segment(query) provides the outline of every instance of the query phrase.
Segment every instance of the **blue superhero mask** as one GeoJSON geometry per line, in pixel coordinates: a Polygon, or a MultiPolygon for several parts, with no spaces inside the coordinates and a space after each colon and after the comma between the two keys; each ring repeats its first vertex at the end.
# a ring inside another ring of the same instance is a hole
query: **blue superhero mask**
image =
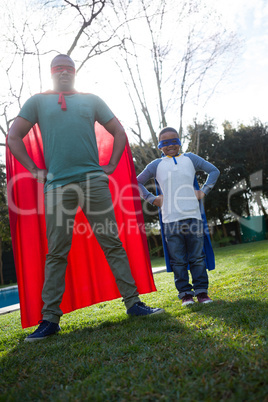
{"type": "Polygon", "coordinates": [[[171,139],[163,140],[158,143],[158,149],[160,149],[167,146],[171,145],[175,145],[177,144],[181,146],[181,142],[179,138],[173,138],[171,139]]]}

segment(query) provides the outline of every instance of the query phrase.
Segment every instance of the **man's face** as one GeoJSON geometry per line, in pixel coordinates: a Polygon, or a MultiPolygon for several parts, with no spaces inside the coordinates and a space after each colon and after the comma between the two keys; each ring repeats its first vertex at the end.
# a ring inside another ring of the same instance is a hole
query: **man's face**
{"type": "Polygon", "coordinates": [[[58,92],[68,92],[73,90],[74,88],[75,75],[74,70],[75,66],[73,60],[68,57],[63,56],[59,56],[54,59],[51,66],[53,69],[52,77],[54,89],[58,92]]]}
{"type": "MultiPolygon", "coordinates": [[[[178,154],[180,149],[180,145],[176,143],[174,143],[174,144],[162,147],[161,150],[165,155],[170,156],[175,156],[178,154]]],[[[162,141],[176,139],[178,138],[177,134],[173,132],[169,131],[164,133],[160,136],[160,141],[162,141]]]]}

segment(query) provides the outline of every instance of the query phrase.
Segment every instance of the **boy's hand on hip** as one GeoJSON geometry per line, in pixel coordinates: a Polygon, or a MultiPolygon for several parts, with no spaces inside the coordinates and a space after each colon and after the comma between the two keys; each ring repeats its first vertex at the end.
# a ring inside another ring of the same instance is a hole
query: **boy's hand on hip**
{"type": "Polygon", "coordinates": [[[205,193],[203,191],[199,190],[195,190],[195,194],[198,200],[200,200],[204,198],[205,197],[205,193]]]}
{"type": "Polygon", "coordinates": [[[162,207],[163,203],[163,195],[161,194],[162,195],[158,195],[153,202],[153,206],[154,205],[158,207],[162,207]]]}

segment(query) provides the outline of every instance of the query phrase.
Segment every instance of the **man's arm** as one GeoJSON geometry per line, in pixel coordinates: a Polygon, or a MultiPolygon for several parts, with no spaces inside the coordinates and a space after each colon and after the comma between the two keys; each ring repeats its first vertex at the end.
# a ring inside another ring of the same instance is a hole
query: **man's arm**
{"type": "Polygon", "coordinates": [[[31,122],[21,117],[17,117],[13,123],[10,129],[8,136],[8,145],[11,152],[18,161],[40,182],[45,184],[47,174],[47,170],[38,168],[28,154],[26,148],[24,144],[23,139],[27,134],[33,125],[31,122]]]}
{"type": "Polygon", "coordinates": [[[115,117],[114,117],[105,124],[103,125],[108,132],[113,135],[114,139],[113,149],[111,157],[108,165],[101,166],[103,167],[104,172],[108,175],[112,174],[116,168],[119,162],[125,147],[126,141],[126,135],[123,127],[115,117]]]}

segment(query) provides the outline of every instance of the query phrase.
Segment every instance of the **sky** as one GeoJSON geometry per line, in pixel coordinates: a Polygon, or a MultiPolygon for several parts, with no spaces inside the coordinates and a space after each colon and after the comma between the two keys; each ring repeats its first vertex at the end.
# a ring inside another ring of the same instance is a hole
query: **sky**
{"type": "Polygon", "coordinates": [[[260,119],[264,123],[268,122],[267,107],[268,79],[268,0],[217,0],[217,2],[212,1],[216,4],[218,9],[222,14],[228,26],[236,31],[244,42],[241,53],[236,59],[232,70],[224,85],[221,89],[205,107],[200,114],[213,117],[219,128],[224,120],[232,122],[234,126],[241,123],[246,124],[250,124],[254,118],[260,119]]]}
{"type": "MultiPolygon", "coordinates": [[[[220,85],[212,97],[204,106],[200,105],[198,118],[202,122],[205,117],[213,118],[219,132],[222,132],[222,123],[226,120],[230,121],[235,127],[239,124],[248,124],[252,123],[254,118],[260,119],[264,123],[268,122],[268,118],[266,112],[266,99],[268,91],[267,77],[268,63],[268,52],[266,51],[268,46],[268,0],[205,0],[221,14],[227,26],[238,34],[243,44],[240,52],[235,58],[233,66],[224,82],[224,85],[220,85]]],[[[106,85],[102,86],[100,81],[94,81],[94,77],[89,77],[90,81],[88,88],[83,88],[83,79],[80,80],[78,75],[77,80],[77,90],[95,92],[111,105],[114,112],[121,120],[127,117],[128,110],[120,98],[120,90],[115,97],[116,87],[114,83],[108,89],[106,85]]],[[[190,107],[185,109],[184,124],[190,124],[193,120],[190,107]]],[[[51,88],[49,76],[47,81],[44,85],[44,89],[51,88]]],[[[3,160],[4,149],[0,147],[0,158],[3,160]]],[[[0,140],[3,143],[3,135],[0,140]]],[[[111,80],[115,83],[116,79],[111,80]]]]}
{"type": "MultiPolygon", "coordinates": [[[[264,123],[268,122],[268,116],[266,110],[266,99],[268,91],[267,77],[268,69],[268,0],[206,0],[209,6],[215,9],[221,14],[226,26],[237,33],[241,41],[241,49],[239,54],[235,56],[233,65],[227,76],[223,82],[216,90],[212,98],[205,104],[200,103],[198,115],[199,121],[202,122],[206,118],[212,118],[219,132],[222,133],[223,129],[222,123],[227,119],[235,128],[240,124],[251,124],[254,119],[258,119],[264,123]]],[[[96,86],[91,82],[91,88],[96,89],[97,93],[105,99],[109,103],[112,98],[113,111],[116,115],[124,118],[128,113],[127,106],[125,110],[123,105],[120,99],[116,102],[113,96],[114,87],[101,86],[101,82],[95,82],[96,86]]],[[[185,108],[184,121],[184,126],[193,123],[193,116],[190,104],[185,108]]],[[[169,124],[171,126],[173,122],[171,117],[169,124]]],[[[173,120],[177,122],[177,116],[173,120]]],[[[79,86],[79,80],[77,82],[79,86]]]]}

